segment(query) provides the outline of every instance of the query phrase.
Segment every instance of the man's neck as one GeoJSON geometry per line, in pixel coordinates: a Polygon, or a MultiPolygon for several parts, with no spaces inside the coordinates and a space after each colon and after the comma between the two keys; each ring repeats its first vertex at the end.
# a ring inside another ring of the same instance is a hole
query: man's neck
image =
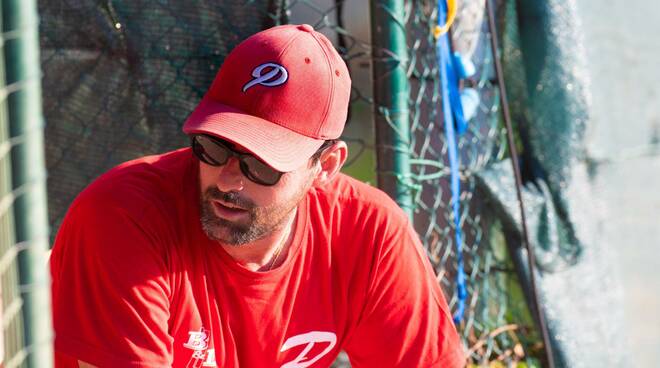
{"type": "Polygon", "coordinates": [[[294,209],[285,221],[284,225],[270,234],[253,242],[239,246],[227,245],[221,244],[225,251],[236,261],[250,270],[264,272],[275,268],[282,264],[286,258],[295,233],[297,210],[294,209]]]}

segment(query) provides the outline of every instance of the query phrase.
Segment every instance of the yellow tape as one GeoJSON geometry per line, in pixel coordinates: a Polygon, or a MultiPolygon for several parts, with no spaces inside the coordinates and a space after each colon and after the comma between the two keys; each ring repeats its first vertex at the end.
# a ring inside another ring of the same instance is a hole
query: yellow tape
{"type": "MultiPolygon", "coordinates": [[[[437,39],[442,35],[448,32],[455,19],[457,12],[456,0],[447,0],[447,16],[446,23],[442,26],[436,25],[434,31],[434,37],[437,39]]],[[[444,1],[440,0],[438,1],[444,1]]]]}

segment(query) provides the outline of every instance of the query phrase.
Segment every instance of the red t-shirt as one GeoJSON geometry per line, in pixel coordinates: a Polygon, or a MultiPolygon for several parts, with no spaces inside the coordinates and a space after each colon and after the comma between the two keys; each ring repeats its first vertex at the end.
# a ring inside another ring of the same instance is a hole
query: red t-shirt
{"type": "Polygon", "coordinates": [[[458,367],[464,364],[463,351],[444,298],[421,245],[405,214],[382,192],[342,174],[323,188],[312,188],[299,207],[295,235],[287,258],[281,266],[268,272],[252,272],[234,261],[218,244],[205,237],[199,221],[198,165],[188,148],[161,155],[147,157],[122,164],[91,184],[73,203],[58,233],[51,258],[56,367],[75,366],[78,359],[100,367],[220,367],[272,368],[329,367],[343,348],[348,354],[353,367],[458,367]]]}

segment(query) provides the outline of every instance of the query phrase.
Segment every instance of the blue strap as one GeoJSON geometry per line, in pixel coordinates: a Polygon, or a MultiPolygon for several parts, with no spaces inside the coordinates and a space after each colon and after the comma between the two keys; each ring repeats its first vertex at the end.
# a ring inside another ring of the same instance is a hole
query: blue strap
{"type": "MultiPolygon", "coordinates": [[[[448,150],[451,178],[452,206],[455,228],[455,238],[457,267],[456,284],[458,300],[455,313],[453,317],[455,324],[460,324],[464,315],[467,293],[462,249],[463,239],[460,223],[460,187],[459,164],[456,136],[456,129],[461,133],[466,130],[467,124],[464,118],[458,85],[459,80],[455,68],[453,56],[450,51],[448,35],[446,32],[436,40],[436,54],[440,71],[441,82],[442,112],[443,110],[445,132],[448,150]]],[[[444,25],[447,14],[447,5],[445,0],[438,0],[438,25],[444,25]]]]}

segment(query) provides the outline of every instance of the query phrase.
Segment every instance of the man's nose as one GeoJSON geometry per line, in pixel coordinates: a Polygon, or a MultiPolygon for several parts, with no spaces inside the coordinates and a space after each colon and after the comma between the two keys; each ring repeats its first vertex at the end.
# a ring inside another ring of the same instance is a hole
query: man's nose
{"type": "Polygon", "coordinates": [[[219,190],[223,192],[239,191],[243,190],[245,177],[240,169],[240,163],[238,159],[234,157],[230,157],[225,165],[221,166],[216,179],[216,185],[219,190]]]}

